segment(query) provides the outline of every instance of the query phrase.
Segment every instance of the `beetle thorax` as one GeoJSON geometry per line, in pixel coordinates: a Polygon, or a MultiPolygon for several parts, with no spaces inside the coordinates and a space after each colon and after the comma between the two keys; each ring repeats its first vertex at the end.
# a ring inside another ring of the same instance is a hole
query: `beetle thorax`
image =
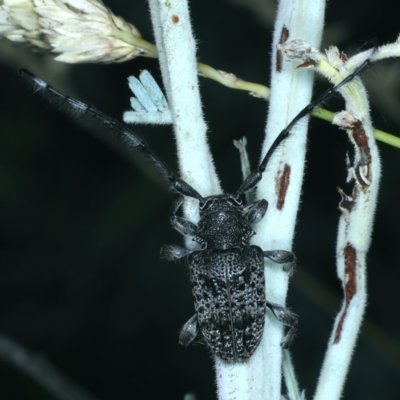
{"type": "Polygon", "coordinates": [[[200,220],[198,224],[197,234],[194,239],[200,244],[202,249],[226,249],[250,244],[249,240],[254,233],[245,216],[243,205],[231,195],[220,195],[218,196],[211,196],[205,199],[205,203],[200,209],[200,220]]]}

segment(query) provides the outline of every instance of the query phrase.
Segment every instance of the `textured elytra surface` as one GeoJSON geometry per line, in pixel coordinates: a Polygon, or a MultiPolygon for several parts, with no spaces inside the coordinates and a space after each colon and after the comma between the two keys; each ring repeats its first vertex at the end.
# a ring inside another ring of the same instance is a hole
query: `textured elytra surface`
{"type": "Polygon", "coordinates": [[[190,269],[190,276],[198,320],[199,328],[215,355],[228,362],[239,362],[248,359],[254,352],[260,342],[262,336],[265,318],[266,308],[264,270],[264,257],[261,249],[256,246],[240,246],[226,250],[205,250],[191,253],[188,258],[190,269]]]}

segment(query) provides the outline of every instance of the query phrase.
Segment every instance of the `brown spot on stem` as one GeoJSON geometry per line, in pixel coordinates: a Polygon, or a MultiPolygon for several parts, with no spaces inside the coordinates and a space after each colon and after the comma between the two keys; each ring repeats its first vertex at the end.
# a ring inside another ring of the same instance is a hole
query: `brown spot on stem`
{"type": "Polygon", "coordinates": [[[363,125],[361,121],[357,120],[354,124],[352,131],[352,134],[355,144],[359,151],[360,158],[354,170],[356,178],[358,182],[365,191],[370,184],[371,178],[371,172],[369,167],[371,163],[371,155],[370,148],[368,142],[368,138],[365,132],[363,125]]]}
{"type": "Polygon", "coordinates": [[[175,25],[176,24],[179,22],[179,17],[177,15],[173,15],[172,17],[172,21],[175,25]]]}
{"type": "Polygon", "coordinates": [[[309,59],[307,60],[301,64],[296,67],[297,68],[303,68],[316,65],[317,64],[316,61],[309,59]]]}
{"type": "Polygon", "coordinates": [[[338,343],[340,340],[344,322],[347,312],[349,305],[357,290],[356,273],[356,268],[357,254],[355,248],[349,243],[347,243],[343,251],[344,256],[345,268],[345,276],[344,289],[345,303],[343,311],[336,329],[334,343],[338,343]]]}
{"type": "Polygon", "coordinates": [[[357,181],[361,186],[364,192],[369,187],[372,177],[370,168],[371,160],[371,153],[369,145],[367,136],[365,130],[361,121],[357,119],[353,119],[355,120],[349,121],[345,124],[341,125],[341,128],[350,131],[354,144],[357,150],[358,158],[357,165],[354,166],[354,174],[357,181]]]}
{"type": "MultiPolygon", "coordinates": [[[[282,68],[282,62],[283,58],[282,53],[278,48],[276,51],[276,70],[277,72],[281,72],[282,68]]],[[[284,25],[281,32],[281,34],[280,39],[278,44],[282,44],[285,43],[289,36],[289,31],[284,25]]]]}
{"type": "Polygon", "coordinates": [[[357,120],[354,124],[354,126],[352,130],[353,131],[353,135],[354,141],[355,141],[357,146],[360,150],[366,157],[366,159],[360,161],[365,165],[369,165],[371,162],[371,155],[369,146],[368,141],[368,139],[361,121],[357,120]]]}
{"type": "Polygon", "coordinates": [[[354,205],[354,201],[352,197],[346,195],[341,188],[338,187],[337,189],[342,198],[342,199],[339,204],[340,209],[343,211],[350,212],[352,209],[354,205]]]}
{"type": "Polygon", "coordinates": [[[278,194],[277,209],[281,210],[284,206],[287,191],[290,181],[291,167],[287,164],[285,164],[283,171],[280,175],[279,177],[278,188],[278,194]]]}

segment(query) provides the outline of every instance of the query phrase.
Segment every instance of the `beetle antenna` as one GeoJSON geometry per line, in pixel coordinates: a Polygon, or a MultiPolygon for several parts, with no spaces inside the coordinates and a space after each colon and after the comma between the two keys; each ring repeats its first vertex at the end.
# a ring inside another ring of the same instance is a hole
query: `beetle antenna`
{"type": "Polygon", "coordinates": [[[35,83],[36,87],[47,95],[70,105],[73,109],[79,113],[85,114],[100,122],[101,124],[110,126],[114,132],[118,135],[130,146],[136,149],[146,156],[162,173],[176,191],[186,196],[198,199],[200,203],[204,203],[204,199],[194,188],[184,181],[176,177],[173,173],[156,153],[152,150],[150,146],[124,124],[115,119],[110,117],[94,107],[81,102],[58,91],[36,76],[26,69],[21,68],[19,71],[20,74],[26,76],[35,83]]]}
{"type": "Polygon", "coordinates": [[[259,165],[244,181],[236,193],[236,198],[239,198],[241,195],[254,188],[258,182],[262,179],[262,175],[271,157],[280,144],[288,137],[292,128],[304,117],[310,113],[319,105],[325,101],[337,92],[345,85],[351,81],[368,67],[378,48],[375,47],[368,58],[351,74],[338,84],[330,88],[323,93],[299,112],[288,125],[288,126],[281,131],[274,141],[263,159],[259,165]]]}

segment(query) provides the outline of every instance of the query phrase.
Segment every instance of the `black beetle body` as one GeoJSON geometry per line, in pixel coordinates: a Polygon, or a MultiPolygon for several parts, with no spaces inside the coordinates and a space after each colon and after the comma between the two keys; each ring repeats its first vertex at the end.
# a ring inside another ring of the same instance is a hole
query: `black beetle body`
{"type": "Polygon", "coordinates": [[[260,342],[265,322],[266,308],[270,307],[282,322],[291,326],[290,334],[285,340],[285,346],[291,341],[297,321],[296,317],[287,309],[267,302],[265,294],[264,257],[270,258],[277,262],[294,264],[294,254],[285,250],[264,252],[258,246],[250,245],[249,240],[255,233],[251,226],[259,221],[266,214],[267,202],[263,200],[252,203],[246,207],[233,195],[226,194],[206,197],[200,205],[200,220],[197,226],[175,215],[183,199],[176,202],[172,219],[173,226],[184,235],[193,236],[193,240],[199,243],[201,250],[191,251],[175,246],[165,246],[161,253],[168,259],[187,257],[196,313],[183,327],[180,337],[180,343],[187,346],[200,332],[215,355],[228,362],[238,362],[245,361],[253,354],[260,342]]]}

